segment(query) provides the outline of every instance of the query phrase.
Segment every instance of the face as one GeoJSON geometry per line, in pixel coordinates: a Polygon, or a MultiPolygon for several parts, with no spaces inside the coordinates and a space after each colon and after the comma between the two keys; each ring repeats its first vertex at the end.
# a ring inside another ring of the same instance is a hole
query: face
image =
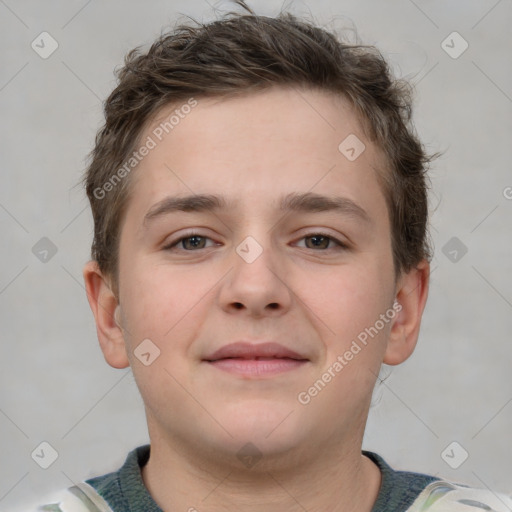
{"type": "Polygon", "coordinates": [[[197,105],[160,139],[154,135],[162,120],[168,120],[176,106],[164,109],[142,135],[143,142],[150,136],[156,143],[133,173],[132,192],[121,228],[119,259],[119,303],[124,347],[104,350],[108,361],[116,351],[117,366],[130,363],[146,407],[151,439],[166,439],[180,446],[233,457],[249,441],[268,457],[299,450],[310,454],[336,442],[357,443],[362,437],[372,391],[391,336],[400,321],[400,306],[393,308],[398,289],[393,268],[390,225],[385,198],[376,175],[383,169],[383,155],[365,138],[357,118],[345,101],[325,92],[278,88],[234,99],[197,99],[197,105]],[[207,196],[192,201],[188,196],[207,196]]]}

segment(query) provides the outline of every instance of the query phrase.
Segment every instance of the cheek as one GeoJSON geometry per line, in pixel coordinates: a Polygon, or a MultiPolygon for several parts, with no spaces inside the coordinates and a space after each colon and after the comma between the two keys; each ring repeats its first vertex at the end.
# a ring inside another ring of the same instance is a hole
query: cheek
{"type": "Polygon", "coordinates": [[[302,301],[316,314],[319,322],[323,323],[327,338],[339,343],[344,343],[356,336],[361,330],[374,324],[379,318],[380,314],[385,312],[391,305],[392,289],[392,281],[387,277],[389,273],[382,273],[377,264],[372,265],[367,264],[341,266],[337,268],[332,267],[330,272],[317,273],[313,276],[309,273],[304,274],[298,287],[302,291],[298,293],[302,301]]]}
{"type": "Polygon", "coordinates": [[[142,260],[140,263],[134,262],[133,266],[121,277],[123,285],[121,292],[122,307],[127,321],[127,325],[130,335],[135,338],[146,337],[153,338],[160,343],[166,335],[186,314],[187,309],[191,309],[192,294],[188,291],[190,287],[185,286],[183,277],[177,272],[170,274],[161,266],[149,265],[142,260]]]}
{"type": "Polygon", "coordinates": [[[385,322],[379,319],[392,307],[393,280],[389,278],[389,274],[380,272],[378,264],[366,264],[359,267],[355,265],[337,269],[328,278],[317,280],[318,287],[303,296],[304,301],[317,315],[316,328],[326,334],[321,337],[324,347],[323,358],[309,381],[302,390],[302,400],[311,400],[312,405],[310,410],[319,417],[324,416],[329,419],[333,414],[341,417],[349,410],[353,411],[354,421],[363,419],[381,365],[392,320],[385,322]]]}
{"type": "Polygon", "coordinates": [[[181,383],[186,381],[190,370],[188,352],[191,343],[197,336],[198,328],[201,324],[202,304],[198,304],[198,297],[203,295],[183,274],[176,270],[172,272],[161,265],[149,265],[141,264],[132,266],[129,274],[124,279],[121,299],[126,323],[125,339],[133,372],[141,393],[152,409],[163,406],[159,401],[166,395],[176,393],[181,400],[179,386],[174,379],[181,383]],[[142,354],[150,353],[149,360],[144,361],[142,354]]]}
{"type": "Polygon", "coordinates": [[[127,321],[126,343],[133,351],[142,340],[148,338],[158,346],[162,356],[159,361],[166,361],[172,367],[185,368],[187,358],[191,356],[189,352],[195,340],[200,337],[201,329],[211,309],[212,294],[220,277],[209,266],[203,270],[155,263],[141,258],[139,262],[134,261],[129,273],[124,276],[122,295],[123,311],[127,321]]]}

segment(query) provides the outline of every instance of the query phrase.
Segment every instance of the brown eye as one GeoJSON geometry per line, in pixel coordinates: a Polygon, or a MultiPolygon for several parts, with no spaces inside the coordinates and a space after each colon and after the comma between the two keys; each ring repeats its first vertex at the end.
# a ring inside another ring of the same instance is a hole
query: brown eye
{"type": "Polygon", "coordinates": [[[331,240],[331,238],[323,235],[317,234],[319,235],[313,235],[305,237],[306,242],[306,246],[309,248],[316,248],[327,249],[331,240]],[[308,244],[307,240],[308,241],[309,239],[310,243],[308,244]]]}
{"type": "Polygon", "coordinates": [[[343,241],[342,241],[325,232],[313,232],[310,234],[304,236],[295,242],[295,245],[304,249],[312,250],[313,252],[329,254],[350,250],[351,246],[343,241]]]}
{"type": "Polygon", "coordinates": [[[182,248],[187,250],[194,249],[200,249],[205,247],[206,238],[201,236],[196,235],[188,237],[184,238],[183,238],[179,241],[182,245],[182,248]]]}

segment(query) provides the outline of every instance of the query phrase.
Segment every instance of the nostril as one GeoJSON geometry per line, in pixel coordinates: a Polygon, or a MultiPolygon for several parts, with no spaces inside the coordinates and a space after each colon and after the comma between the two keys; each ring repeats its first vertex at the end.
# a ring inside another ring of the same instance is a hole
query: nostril
{"type": "MultiPolygon", "coordinates": [[[[267,306],[267,308],[272,309],[274,310],[279,308],[279,304],[277,303],[269,303],[267,306]]],[[[234,302],[233,304],[234,308],[239,309],[243,309],[244,307],[244,305],[242,303],[238,302],[234,302]]]]}

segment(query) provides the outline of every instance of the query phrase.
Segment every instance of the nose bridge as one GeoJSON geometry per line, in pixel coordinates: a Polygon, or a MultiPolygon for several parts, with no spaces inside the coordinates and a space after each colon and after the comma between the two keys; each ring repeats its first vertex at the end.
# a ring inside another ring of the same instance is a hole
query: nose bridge
{"type": "Polygon", "coordinates": [[[252,235],[246,235],[236,247],[233,256],[233,270],[223,288],[220,297],[223,308],[234,309],[245,309],[256,315],[261,315],[270,310],[286,310],[291,302],[290,292],[284,282],[284,276],[279,275],[283,272],[282,257],[273,245],[270,232],[261,228],[252,235]]]}

